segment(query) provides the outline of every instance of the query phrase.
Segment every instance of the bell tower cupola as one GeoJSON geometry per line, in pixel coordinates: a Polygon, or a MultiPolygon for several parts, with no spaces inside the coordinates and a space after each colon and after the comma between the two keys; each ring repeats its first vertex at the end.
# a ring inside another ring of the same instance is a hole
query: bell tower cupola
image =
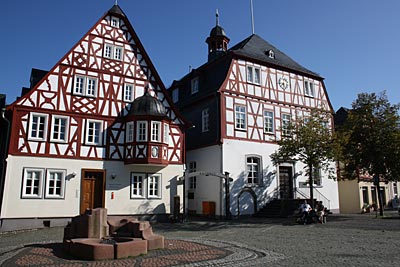
{"type": "Polygon", "coordinates": [[[218,10],[216,10],[216,25],[211,31],[209,37],[205,40],[208,45],[208,61],[210,61],[217,58],[222,55],[226,52],[228,48],[228,44],[230,40],[226,35],[225,31],[219,24],[219,17],[218,10]]]}

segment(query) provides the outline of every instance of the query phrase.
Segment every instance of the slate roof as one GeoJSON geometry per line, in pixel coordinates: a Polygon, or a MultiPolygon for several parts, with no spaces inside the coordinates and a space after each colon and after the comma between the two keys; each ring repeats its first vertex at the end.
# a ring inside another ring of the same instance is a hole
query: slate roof
{"type": "Polygon", "coordinates": [[[167,117],[167,113],[165,108],[163,104],[156,98],[152,96],[147,92],[143,95],[143,96],[139,97],[134,100],[128,113],[127,116],[131,116],[132,115],[136,116],[140,115],[147,116],[167,117]]]}
{"type": "Polygon", "coordinates": [[[238,56],[242,56],[246,57],[270,64],[296,71],[316,77],[322,78],[318,73],[313,72],[302,66],[295,61],[284,53],[271,44],[266,41],[259,36],[255,34],[253,34],[239,43],[229,49],[228,52],[231,51],[238,56]],[[275,58],[269,58],[269,50],[273,51],[275,55],[275,58]]]}
{"type": "Polygon", "coordinates": [[[108,13],[113,14],[119,15],[125,17],[126,17],[125,13],[122,10],[118,5],[114,5],[108,12],[108,13]]]}

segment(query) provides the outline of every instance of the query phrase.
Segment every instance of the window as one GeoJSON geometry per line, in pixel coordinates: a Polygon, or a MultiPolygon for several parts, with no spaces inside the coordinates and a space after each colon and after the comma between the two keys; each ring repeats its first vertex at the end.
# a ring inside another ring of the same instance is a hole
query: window
{"type": "Polygon", "coordinates": [[[177,103],[179,100],[179,90],[180,89],[176,88],[172,90],[172,97],[173,103],[177,103]]]}
{"type": "Polygon", "coordinates": [[[364,186],[366,187],[362,187],[362,192],[363,204],[369,204],[368,188],[369,187],[364,186]]]}
{"type": "Polygon", "coordinates": [[[142,142],[146,142],[147,140],[147,122],[145,121],[138,121],[137,124],[137,132],[136,137],[137,135],[137,141],[142,142]]]}
{"type": "Polygon", "coordinates": [[[319,166],[313,168],[313,183],[318,186],[321,186],[322,184],[322,174],[321,167],[319,166]]]}
{"type": "Polygon", "coordinates": [[[241,106],[237,105],[236,107],[235,105],[235,128],[238,129],[242,130],[246,130],[246,108],[245,106],[241,106]]]}
{"type": "Polygon", "coordinates": [[[65,142],[67,141],[68,131],[68,119],[67,117],[57,116],[53,116],[52,119],[52,124],[51,139],[52,141],[61,142],[65,142]]]}
{"type": "Polygon", "coordinates": [[[260,72],[260,68],[258,68],[251,66],[247,66],[247,82],[251,83],[260,84],[261,78],[260,72]]]}
{"type": "Polygon", "coordinates": [[[126,125],[126,142],[133,142],[134,140],[134,122],[128,122],[126,125]]]}
{"type": "Polygon", "coordinates": [[[154,175],[149,175],[147,180],[148,184],[148,198],[157,198],[161,197],[161,191],[160,193],[161,185],[161,175],[159,174],[152,174],[154,175]]]}
{"type": "Polygon", "coordinates": [[[169,142],[169,126],[168,124],[164,124],[164,143],[168,144],[169,142]]]}
{"type": "Polygon", "coordinates": [[[260,183],[261,173],[260,174],[261,161],[259,157],[250,156],[252,157],[246,157],[247,180],[247,184],[252,185],[257,185],[260,183]]]}
{"type": "Polygon", "coordinates": [[[202,132],[206,132],[209,131],[209,110],[208,108],[203,110],[202,111],[202,132]]]}
{"type": "Polygon", "coordinates": [[[161,140],[161,122],[152,121],[151,124],[151,141],[154,142],[160,142],[161,140]]]}
{"type": "Polygon", "coordinates": [[[64,188],[66,171],[64,170],[47,170],[46,189],[46,195],[45,193],[46,198],[63,198],[64,196],[64,188]]]}
{"type": "Polygon", "coordinates": [[[76,75],[75,78],[74,88],[73,91],[75,95],[79,95],[95,97],[97,94],[97,78],[92,77],[88,77],[76,75]]]}
{"type": "MultiPolygon", "coordinates": [[[[189,178],[189,189],[196,189],[196,176],[194,176],[189,178]]],[[[189,163],[189,172],[191,173],[196,171],[196,163],[197,162],[193,161],[189,163]]]]}
{"type": "Polygon", "coordinates": [[[290,128],[289,130],[290,120],[290,115],[286,114],[282,114],[282,135],[285,135],[286,136],[290,134],[290,128]]]}
{"type": "Polygon", "coordinates": [[[87,123],[86,142],[87,144],[94,145],[101,145],[102,140],[101,137],[101,133],[102,123],[98,121],[96,121],[88,120],[87,123]]]}
{"type": "Polygon", "coordinates": [[[123,52],[123,47],[117,46],[110,44],[105,44],[104,47],[104,52],[103,56],[106,58],[118,60],[122,60],[123,52]]]}
{"type": "Polygon", "coordinates": [[[44,171],[43,169],[25,168],[24,167],[23,187],[22,194],[22,198],[40,198],[42,197],[43,175],[44,171]]]}
{"type": "Polygon", "coordinates": [[[144,192],[144,180],[145,174],[141,173],[131,173],[131,198],[141,198],[145,197],[144,192]]]}
{"type": "Polygon", "coordinates": [[[191,94],[197,93],[199,90],[199,78],[197,77],[191,80],[191,94]]]}
{"type": "Polygon", "coordinates": [[[264,132],[267,133],[273,133],[274,131],[274,117],[273,112],[269,111],[264,111],[264,132]]]}
{"type": "Polygon", "coordinates": [[[307,96],[314,97],[314,83],[310,81],[304,81],[304,94],[307,96]]]}
{"type": "Polygon", "coordinates": [[[119,19],[118,19],[114,17],[112,17],[111,20],[111,26],[117,28],[119,27],[119,19]]]}
{"type": "Polygon", "coordinates": [[[39,140],[44,140],[46,139],[47,131],[47,121],[48,115],[35,113],[32,113],[30,117],[30,126],[29,137],[30,139],[39,140]]]}
{"type": "Polygon", "coordinates": [[[133,85],[131,84],[125,84],[124,89],[124,101],[129,101],[129,102],[133,100],[132,97],[133,99],[133,85]]]}
{"type": "Polygon", "coordinates": [[[273,58],[275,58],[275,54],[273,50],[269,50],[268,53],[269,58],[275,59],[273,58]]]}

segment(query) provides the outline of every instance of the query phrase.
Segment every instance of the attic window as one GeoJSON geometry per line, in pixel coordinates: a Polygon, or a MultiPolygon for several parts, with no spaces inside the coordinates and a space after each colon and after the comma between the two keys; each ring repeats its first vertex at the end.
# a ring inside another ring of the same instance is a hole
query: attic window
{"type": "Polygon", "coordinates": [[[111,17],[111,26],[117,28],[119,27],[119,20],[117,18],[113,17],[111,17]]]}
{"type": "Polygon", "coordinates": [[[274,59],[275,58],[275,54],[273,50],[271,48],[270,50],[268,50],[264,53],[267,55],[269,56],[267,57],[274,59]]]}

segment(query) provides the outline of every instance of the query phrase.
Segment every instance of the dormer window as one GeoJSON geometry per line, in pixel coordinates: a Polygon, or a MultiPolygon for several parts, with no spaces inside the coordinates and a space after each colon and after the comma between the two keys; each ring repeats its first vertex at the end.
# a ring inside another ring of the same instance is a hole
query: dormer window
{"type": "Polygon", "coordinates": [[[191,94],[197,93],[199,90],[199,78],[197,77],[191,80],[191,94]]]}
{"type": "Polygon", "coordinates": [[[273,50],[271,49],[269,50],[267,50],[266,53],[267,54],[269,58],[274,59],[275,58],[275,54],[273,50]]]}

